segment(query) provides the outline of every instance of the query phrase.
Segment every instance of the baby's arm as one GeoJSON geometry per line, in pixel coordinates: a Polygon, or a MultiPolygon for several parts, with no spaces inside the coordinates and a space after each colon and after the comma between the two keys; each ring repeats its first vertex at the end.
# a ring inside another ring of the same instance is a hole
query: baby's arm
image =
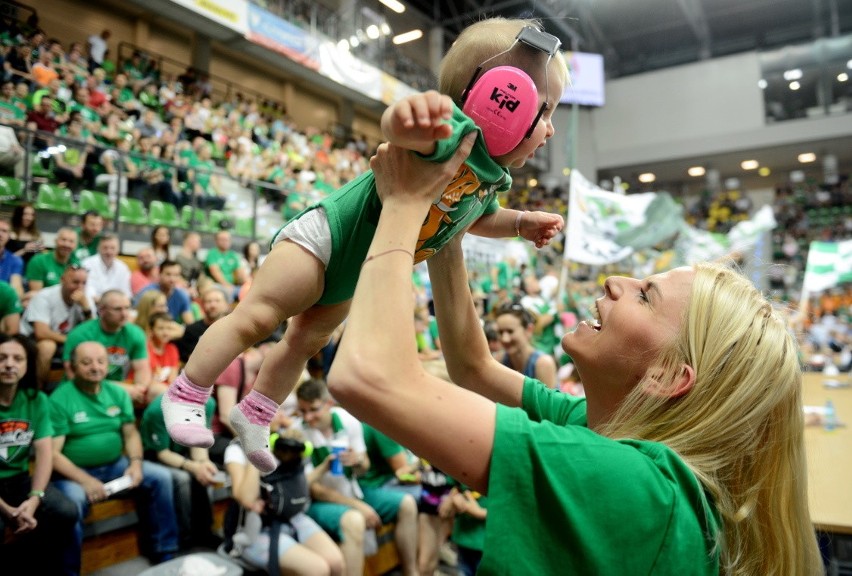
{"type": "Polygon", "coordinates": [[[561,215],[538,211],[529,212],[510,209],[505,209],[501,207],[495,212],[482,216],[470,227],[469,232],[475,235],[492,238],[499,238],[519,236],[534,243],[537,248],[545,246],[564,227],[564,221],[561,215]]]}
{"type": "Polygon", "coordinates": [[[406,97],[388,107],[382,115],[381,127],[384,138],[392,144],[427,155],[434,152],[436,140],[447,138],[452,135],[452,128],[447,122],[452,116],[452,100],[447,96],[433,90],[406,97]]]}

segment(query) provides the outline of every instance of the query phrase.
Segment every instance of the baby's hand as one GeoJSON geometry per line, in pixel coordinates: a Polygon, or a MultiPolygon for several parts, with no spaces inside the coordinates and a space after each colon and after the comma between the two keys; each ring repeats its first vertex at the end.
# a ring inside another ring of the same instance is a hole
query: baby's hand
{"type": "Polygon", "coordinates": [[[538,211],[524,213],[520,223],[519,230],[521,237],[534,243],[537,248],[541,248],[549,243],[564,226],[564,221],[561,215],[538,211]]]}
{"type": "Polygon", "coordinates": [[[452,127],[446,122],[452,117],[452,101],[450,97],[433,90],[406,97],[392,105],[383,115],[382,124],[383,132],[390,141],[404,147],[410,142],[431,142],[450,137],[452,133],[452,127]]]}

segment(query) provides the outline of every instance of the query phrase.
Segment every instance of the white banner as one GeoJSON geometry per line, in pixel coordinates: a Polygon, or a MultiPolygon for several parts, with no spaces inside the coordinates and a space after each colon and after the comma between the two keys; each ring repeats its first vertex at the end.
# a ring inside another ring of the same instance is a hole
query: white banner
{"type": "Polygon", "coordinates": [[[248,10],[248,3],[244,0],[171,0],[174,2],[229,28],[234,30],[242,34],[246,34],[248,30],[247,18],[248,10]]]}
{"type": "Polygon", "coordinates": [[[852,282],[852,239],[841,242],[812,242],[810,245],[803,285],[803,290],[809,292],[818,292],[841,284],[845,282],[852,282]]]}
{"type": "Polygon", "coordinates": [[[683,211],[667,194],[645,193],[626,195],[606,191],[588,181],[575,169],[571,174],[570,192],[565,259],[591,265],[603,265],[618,262],[629,256],[637,249],[646,248],[669,238],[679,230],[683,211]]]}

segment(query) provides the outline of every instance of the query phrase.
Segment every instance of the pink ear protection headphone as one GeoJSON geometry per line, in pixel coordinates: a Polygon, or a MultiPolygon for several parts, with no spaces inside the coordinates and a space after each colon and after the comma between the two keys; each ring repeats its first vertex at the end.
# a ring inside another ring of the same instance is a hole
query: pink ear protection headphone
{"type": "Polygon", "coordinates": [[[549,62],[561,45],[561,41],[556,37],[528,25],[522,29],[511,46],[505,51],[490,58],[479,65],[461,96],[462,109],[482,130],[488,152],[493,156],[503,155],[515,148],[524,138],[529,138],[541,116],[548,107],[549,93],[541,106],[537,107],[539,93],[535,83],[527,73],[513,66],[501,66],[493,68],[480,76],[483,66],[489,61],[512,50],[519,42],[548,55],[545,65],[545,80],[547,85],[547,69],[549,62]]]}

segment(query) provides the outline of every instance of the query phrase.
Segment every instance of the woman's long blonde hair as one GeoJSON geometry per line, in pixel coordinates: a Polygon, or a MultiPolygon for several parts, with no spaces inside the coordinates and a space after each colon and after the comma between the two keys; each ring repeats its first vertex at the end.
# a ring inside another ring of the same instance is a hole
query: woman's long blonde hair
{"type": "Polygon", "coordinates": [[[161,298],[166,299],[165,295],[158,289],[152,289],[144,292],[140,295],[136,307],[137,314],[134,322],[147,333],[150,333],[149,323],[149,319],[152,314],[152,309],[156,301],[161,298]]]}
{"type": "Polygon", "coordinates": [[[647,392],[650,375],[632,390],[610,421],[598,431],[609,437],[641,439],[663,443],[678,453],[699,479],[715,503],[723,522],[723,532],[718,543],[723,575],[799,575],[822,574],[822,567],[814,530],[809,516],[801,391],[802,377],[795,343],[783,318],[745,277],[720,264],[696,264],[695,277],[683,326],[672,346],[662,354],[653,372],[655,388],[674,382],[685,363],[693,367],[696,379],[691,390],[677,399],[647,392]]]}

